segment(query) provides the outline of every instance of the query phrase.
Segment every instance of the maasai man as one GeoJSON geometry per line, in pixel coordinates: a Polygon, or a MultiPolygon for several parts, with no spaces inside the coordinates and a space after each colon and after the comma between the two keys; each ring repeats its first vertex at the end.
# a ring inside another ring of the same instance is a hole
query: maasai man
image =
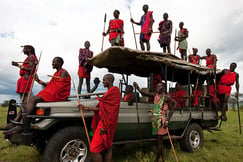
{"type": "Polygon", "coordinates": [[[150,51],[150,38],[152,34],[153,30],[152,29],[153,22],[154,22],[152,13],[153,13],[152,11],[148,11],[149,6],[146,4],[144,5],[143,6],[144,15],[141,18],[140,22],[135,22],[131,17],[131,22],[137,24],[137,25],[141,25],[140,42],[141,50],[143,50],[144,52],[145,48],[144,43],[146,43],[147,51],[150,51]]]}
{"type": "Polygon", "coordinates": [[[194,88],[192,92],[192,105],[195,109],[199,104],[200,106],[201,101],[199,101],[199,97],[201,96],[202,92],[199,86],[194,86],[194,88]],[[196,90],[194,89],[197,88],[196,90]]]}
{"type": "Polygon", "coordinates": [[[33,79],[32,76],[32,75],[35,71],[36,66],[37,62],[37,59],[35,55],[35,50],[33,46],[29,45],[22,46],[23,48],[23,53],[28,56],[27,57],[22,64],[21,66],[18,62],[12,61],[12,65],[20,68],[20,73],[19,71],[20,77],[17,82],[17,88],[16,93],[18,93],[19,94],[21,99],[22,99],[22,102],[25,102],[26,98],[27,95],[30,89],[31,84],[33,79]]]}
{"type": "Polygon", "coordinates": [[[170,53],[171,53],[171,50],[170,45],[171,41],[172,25],[172,21],[170,20],[168,20],[168,13],[164,13],[163,18],[164,20],[159,23],[159,28],[157,29],[161,32],[160,33],[159,39],[160,47],[163,48],[163,53],[166,53],[166,49],[167,47],[167,52],[170,53]]]}
{"type": "Polygon", "coordinates": [[[133,86],[131,85],[127,85],[125,91],[124,101],[128,101],[132,100],[133,94],[133,86]]]}
{"type": "Polygon", "coordinates": [[[221,116],[221,120],[226,121],[227,119],[226,112],[227,108],[227,104],[231,91],[231,87],[235,82],[236,91],[236,95],[235,93],[236,98],[238,98],[239,92],[239,75],[235,70],[237,66],[237,64],[235,63],[231,63],[230,65],[230,69],[225,69],[222,71],[223,75],[221,77],[218,83],[218,89],[217,89],[219,100],[220,98],[221,108],[222,115],[221,116]]]}
{"type": "Polygon", "coordinates": [[[112,20],[110,20],[108,29],[106,33],[104,31],[103,34],[105,37],[108,33],[109,35],[109,40],[111,44],[111,46],[124,46],[124,39],[123,37],[124,33],[124,29],[123,28],[124,24],[123,20],[119,19],[120,12],[118,11],[120,10],[115,10],[113,13],[114,19],[112,20]]]}
{"type": "Polygon", "coordinates": [[[85,41],[85,45],[84,43],[85,48],[80,48],[79,53],[79,67],[78,71],[79,81],[78,90],[78,94],[80,94],[82,89],[83,79],[86,78],[86,85],[87,91],[89,94],[90,90],[90,74],[92,70],[92,64],[91,66],[88,62],[89,59],[93,57],[93,52],[89,49],[90,47],[90,43],[89,41],[85,41]]]}
{"type": "Polygon", "coordinates": [[[186,98],[188,98],[187,94],[186,96],[186,91],[182,89],[181,90],[181,85],[180,83],[176,83],[175,90],[175,91],[172,95],[172,99],[173,99],[177,102],[177,106],[176,104],[177,108],[179,108],[184,107],[186,103],[186,98]]]}
{"type": "MultiPolygon", "coordinates": [[[[40,102],[49,102],[66,101],[69,95],[70,95],[71,83],[71,78],[67,71],[66,70],[62,68],[62,66],[64,62],[62,58],[60,57],[55,57],[53,60],[52,64],[53,68],[57,70],[52,77],[52,78],[49,83],[46,83],[39,79],[37,75],[35,76],[35,80],[40,84],[46,88],[39,92],[36,96],[32,96],[29,102],[26,106],[27,111],[27,115],[28,115],[32,114],[34,110],[37,103],[40,102]]],[[[22,126],[16,126],[4,132],[3,133],[7,135],[12,134],[14,134],[22,131],[22,126]]]]}
{"type": "Polygon", "coordinates": [[[94,130],[94,135],[90,145],[90,149],[92,157],[94,162],[99,162],[103,161],[103,159],[101,153],[104,149],[105,150],[104,161],[106,162],[110,162],[112,158],[112,144],[115,131],[117,124],[119,112],[121,96],[120,92],[118,87],[114,86],[113,87],[114,77],[112,74],[106,74],[103,78],[103,84],[108,90],[101,99],[97,97],[99,101],[98,107],[87,107],[83,105],[79,105],[80,109],[82,109],[90,111],[95,111],[94,118],[93,116],[92,126],[94,130]]]}
{"type": "MultiPolygon", "coordinates": [[[[28,92],[29,94],[31,84],[33,79],[32,75],[34,74],[36,67],[37,62],[38,62],[36,57],[35,54],[35,50],[33,46],[29,45],[22,46],[23,48],[23,53],[27,55],[27,57],[22,64],[23,65],[18,64],[18,62],[12,61],[12,65],[20,68],[20,73],[19,71],[20,77],[17,82],[17,87],[16,94],[17,92],[20,96],[21,101],[25,104],[26,102],[28,92]]],[[[8,123],[7,125],[3,126],[0,127],[0,130],[8,130],[14,127],[13,123],[8,123]]],[[[18,121],[21,119],[21,115],[22,113],[20,110],[19,112],[15,118],[14,121],[18,121]]]]}
{"type": "Polygon", "coordinates": [[[209,68],[216,69],[216,65],[217,59],[216,55],[211,54],[211,49],[209,48],[207,49],[206,50],[206,55],[208,56],[204,56],[200,58],[202,59],[206,59],[206,66],[209,68]]]}
{"type": "Polygon", "coordinates": [[[188,30],[185,28],[183,28],[184,24],[184,22],[180,22],[179,25],[180,31],[178,31],[178,36],[176,36],[175,40],[179,42],[179,46],[178,46],[180,54],[181,54],[181,59],[186,60],[187,60],[187,53],[188,43],[186,39],[188,36],[188,30]]]}
{"type": "Polygon", "coordinates": [[[200,57],[201,56],[197,55],[198,49],[196,48],[192,48],[193,54],[190,54],[188,57],[188,61],[193,64],[199,64],[200,62],[200,57]]]}
{"type": "Polygon", "coordinates": [[[166,84],[161,82],[157,84],[156,92],[152,93],[148,93],[144,92],[141,90],[136,82],[133,82],[134,86],[142,95],[155,98],[154,99],[154,105],[152,111],[152,126],[153,130],[152,131],[153,135],[157,135],[157,152],[155,162],[158,162],[160,158],[160,156],[164,162],[165,160],[165,156],[163,142],[163,135],[167,134],[168,132],[168,123],[171,118],[173,114],[173,106],[171,97],[166,93],[166,84]],[[167,109],[170,109],[169,115],[166,114],[167,109]]]}

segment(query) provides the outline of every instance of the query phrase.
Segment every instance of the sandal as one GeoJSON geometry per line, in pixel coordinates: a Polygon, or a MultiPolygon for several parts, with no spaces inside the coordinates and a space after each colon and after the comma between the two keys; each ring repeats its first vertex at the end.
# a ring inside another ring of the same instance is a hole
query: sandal
{"type": "Polygon", "coordinates": [[[9,123],[4,126],[0,127],[0,130],[8,130],[14,127],[14,124],[13,123],[9,123]]]}
{"type": "Polygon", "coordinates": [[[20,126],[16,126],[12,128],[7,131],[4,131],[3,134],[8,135],[15,134],[19,133],[23,131],[23,128],[20,126]]]}

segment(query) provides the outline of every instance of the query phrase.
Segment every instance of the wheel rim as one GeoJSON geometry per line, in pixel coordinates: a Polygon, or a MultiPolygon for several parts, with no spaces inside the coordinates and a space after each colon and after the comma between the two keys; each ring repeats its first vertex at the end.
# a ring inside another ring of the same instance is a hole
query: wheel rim
{"type": "Polygon", "coordinates": [[[88,149],[86,143],[83,141],[79,139],[75,139],[68,142],[67,143],[63,148],[60,155],[60,161],[65,162],[84,162],[87,156],[88,149]]]}
{"type": "Polygon", "coordinates": [[[193,149],[195,149],[199,147],[200,141],[200,135],[198,131],[194,130],[192,131],[191,132],[189,137],[189,141],[193,149]]]}

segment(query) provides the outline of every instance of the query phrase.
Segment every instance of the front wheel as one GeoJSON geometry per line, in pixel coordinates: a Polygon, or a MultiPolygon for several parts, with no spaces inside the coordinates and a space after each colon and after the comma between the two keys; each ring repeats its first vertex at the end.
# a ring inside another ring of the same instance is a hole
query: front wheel
{"type": "Polygon", "coordinates": [[[181,149],[187,152],[193,152],[197,151],[201,148],[202,148],[204,140],[203,132],[201,126],[196,123],[191,123],[188,127],[183,137],[180,141],[180,145],[181,149]]]}
{"type": "Polygon", "coordinates": [[[72,127],[67,127],[62,129],[52,136],[48,142],[45,148],[43,159],[43,161],[48,162],[63,162],[61,161],[70,162],[87,162],[91,161],[91,154],[89,150],[89,146],[85,132],[83,128],[78,126],[70,126],[72,127]]]}

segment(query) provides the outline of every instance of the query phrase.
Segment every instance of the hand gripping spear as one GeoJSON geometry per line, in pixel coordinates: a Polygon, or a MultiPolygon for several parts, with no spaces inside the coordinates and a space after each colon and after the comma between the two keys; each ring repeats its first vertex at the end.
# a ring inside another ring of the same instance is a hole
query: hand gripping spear
{"type": "Polygon", "coordinates": [[[102,35],[103,35],[102,39],[102,43],[101,52],[103,51],[104,37],[103,33],[105,32],[105,28],[106,20],[106,14],[105,12],[104,20],[104,24],[103,31],[102,35]]]}
{"type": "MultiPolygon", "coordinates": [[[[80,109],[80,111],[83,122],[85,129],[86,135],[89,143],[90,145],[90,140],[87,128],[83,113],[82,109],[80,109]]],[[[75,89],[76,94],[77,98],[77,106],[81,105],[80,104],[79,96],[75,85],[75,81],[73,80],[72,80],[74,89],[75,89]]]]}

